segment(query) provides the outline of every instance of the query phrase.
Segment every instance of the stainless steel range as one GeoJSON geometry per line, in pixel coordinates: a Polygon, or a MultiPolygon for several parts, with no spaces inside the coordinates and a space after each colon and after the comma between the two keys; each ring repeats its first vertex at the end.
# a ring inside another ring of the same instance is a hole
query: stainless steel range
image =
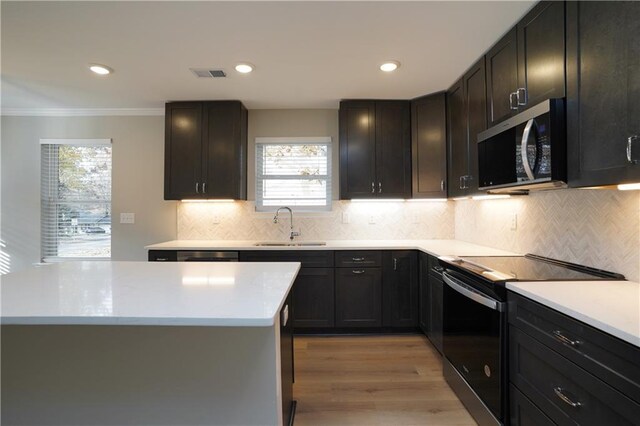
{"type": "Polygon", "coordinates": [[[443,334],[444,374],[447,381],[480,425],[501,425],[508,417],[507,336],[506,291],[505,283],[509,281],[617,280],[624,280],[624,275],[528,254],[524,256],[473,257],[440,257],[440,264],[444,268],[443,279],[445,283],[443,299],[443,334]]]}

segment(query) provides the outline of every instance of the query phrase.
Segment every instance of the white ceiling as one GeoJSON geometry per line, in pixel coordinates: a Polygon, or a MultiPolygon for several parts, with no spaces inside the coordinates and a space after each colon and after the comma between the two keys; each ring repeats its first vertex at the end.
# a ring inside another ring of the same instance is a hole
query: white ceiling
{"type": "Polygon", "coordinates": [[[410,98],[445,89],[532,6],[534,1],[406,2],[30,2],[1,2],[1,36],[2,108],[158,108],[167,100],[240,99],[250,108],[336,108],[341,98],[410,98]],[[225,79],[198,79],[189,71],[190,67],[224,68],[229,76],[225,79]],[[88,71],[87,64],[93,62],[105,64],[116,70],[112,76],[100,78],[88,71]],[[396,59],[403,65],[390,75],[379,71],[378,65],[386,59],[396,59]],[[257,68],[250,75],[239,75],[232,68],[240,61],[252,62],[257,68]]]}

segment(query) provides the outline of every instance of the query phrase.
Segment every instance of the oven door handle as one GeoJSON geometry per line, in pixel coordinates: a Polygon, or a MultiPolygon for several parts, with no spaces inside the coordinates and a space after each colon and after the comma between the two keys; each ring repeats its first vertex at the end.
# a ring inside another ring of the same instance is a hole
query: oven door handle
{"type": "Polygon", "coordinates": [[[528,141],[532,128],[535,123],[535,119],[530,119],[527,123],[523,132],[521,144],[521,155],[524,169],[527,176],[530,180],[535,180],[535,177],[529,163],[528,156],[528,141]]]}
{"type": "Polygon", "coordinates": [[[445,283],[452,289],[466,297],[491,309],[500,312],[504,311],[504,303],[488,297],[481,293],[473,289],[459,280],[458,280],[445,272],[442,275],[445,283]]]}

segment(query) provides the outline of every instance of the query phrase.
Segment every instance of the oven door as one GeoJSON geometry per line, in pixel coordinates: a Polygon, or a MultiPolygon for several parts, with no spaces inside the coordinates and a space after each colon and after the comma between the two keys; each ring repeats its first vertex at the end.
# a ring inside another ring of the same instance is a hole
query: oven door
{"type": "Polygon", "coordinates": [[[443,297],[443,353],[447,359],[491,412],[499,420],[503,419],[506,397],[506,372],[505,353],[506,303],[494,299],[480,292],[468,283],[454,275],[448,270],[443,273],[444,288],[443,297]]]}

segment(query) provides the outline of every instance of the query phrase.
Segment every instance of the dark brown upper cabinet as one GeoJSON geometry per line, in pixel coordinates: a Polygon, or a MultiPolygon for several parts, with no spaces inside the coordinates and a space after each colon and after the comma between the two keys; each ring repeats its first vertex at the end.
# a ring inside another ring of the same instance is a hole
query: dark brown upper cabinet
{"type": "Polygon", "coordinates": [[[169,200],[194,199],[246,199],[247,125],[247,111],[240,101],[210,101],[206,102],[172,102],[166,104],[165,123],[165,184],[164,199],[169,200]]]}
{"type": "Polygon", "coordinates": [[[530,12],[486,53],[487,91],[487,104],[488,126],[491,127],[512,116],[547,99],[565,97],[565,3],[561,1],[543,1],[532,8],[530,12]]]}
{"type": "Polygon", "coordinates": [[[411,198],[411,146],[410,105],[409,101],[350,100],[341,102],[339,115],[340,149],[340,199],[369,198],[411,198]]]}
{"type": "Polygon", "coordinates": [[[596,1],[592,2],[567,2],[567,84],[568,178],[570,187],[607,185],[640,182],[640,2],[619,2],[596,1]]]}
{"type": "Polygon", "coordinates": [[[447,171],[446,134],[446,93],[442,92],[414,99],[411,103],[412,145],[412,192],[413,198],[446,198],[447,171]]]}
{"type": "Polygon", "coordinates": [[[517,25],[518,53],[518,87],[516,93],[516,99],[520,110],[536,105],[547,99],[556,98],[561,98],[565,96],[565,1],[543,1],[536,5],[517,25]]]}
{"type": "Polygon", "coordinates": [[[488,126],[490,127],[512,116],[518,109],[515,92],[518,82],[517,29],[514,27],[486,53],[487,112],[488,116],[488,126]]]}
{"type": "Polygon", "coordinates": [[[487,129],[486,88],[485,61],[484,55],[466,72],[464,76],[447,91],[447,110],[449,163],[449,188],[448,193],[449,197],[469,196],[478,192],[478,181],[477,134],[487,129]]]}

